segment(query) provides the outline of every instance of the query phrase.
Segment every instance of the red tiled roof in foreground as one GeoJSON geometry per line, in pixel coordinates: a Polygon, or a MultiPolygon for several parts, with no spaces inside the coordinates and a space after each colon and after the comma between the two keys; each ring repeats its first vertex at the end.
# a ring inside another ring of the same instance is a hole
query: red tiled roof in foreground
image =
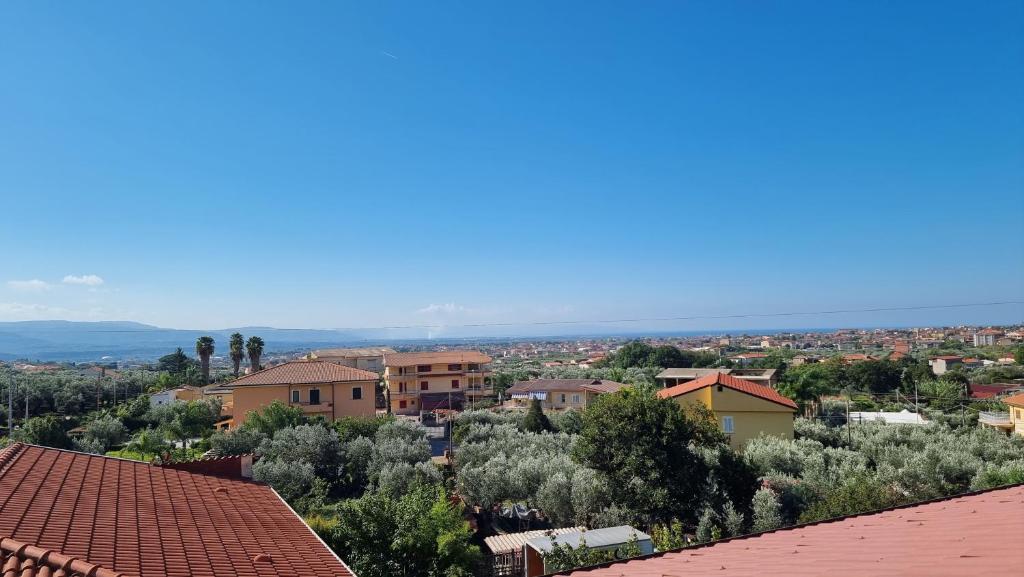
{"type": "Polygon", "coordinates": [[[689,382],[660,390],[657,395],[662,398],[670,398],[696,391],[709,386],[720,385],[794,409],[798,409],[796,403],[790,399],[780,394],[770,387],[762,385],[723,373],[713,373],[689,382]]]}
{"type": "Polygon", "coordinates": [[[78,559],[10,539],[0,539],[0,576],[9,577],[123,577],[123,575],[78,559]]]}
{"type": "Polygon", "coordinates": [[[661,577],[665,576],[788,577],[858,577],[869,575],[876,577],[961,577],[971,575],[1001,575],[1020,568],[1024,562],[1024,550],[1019,541],[1024,531],[1024,485],[957,496],[931,502],[778,530],[564,573],[576,577],[661,577]]]}
{"type": "Polygon", "coordinates": [[[104,569],[94,575],[105,577],[122,574],[128,577],[218,577],[227,576],[266,577],[289,576],[314,577],[345,577],[353,574],[270,487],[256,482],[153,466],[143,463],[16,443],[0,452],[0,568],[16,570],[32,569],[27,575],[43,575],[75,558],[65,576],[90,575],[93,566],[104,569]]]}
{"type": "Polygon", "coordinates": [[[291,361],[276,366],[264,369],[242,377],[228,384],[228,387],[275,385],[313,384],[358,381],[377,381],[380,377],[375,373],[324,361],[291,361]]]}

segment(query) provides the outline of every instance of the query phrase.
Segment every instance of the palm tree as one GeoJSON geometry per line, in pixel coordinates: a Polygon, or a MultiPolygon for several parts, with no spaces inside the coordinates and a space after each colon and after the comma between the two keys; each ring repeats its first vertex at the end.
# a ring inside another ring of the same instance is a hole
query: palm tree
{"type": "Polygon", "coordinates": [[[237,332],[230,336],[230,341],[229,345],[230,351],[230,355],[233,365],[233,373],[236,378],[238,376],[241,362],[245,357],[245,344],[243,335],[237,332]]]}
{"type": "Polygon", "coordinates": [[[249,358],[251,369],[254,372],[260,370],[260,359],[262,355],[264,347],[264,342],[259,336],[251,336],[246,343],[246,349],[249,358]]]}
{"type": "Polygon", "coordinates": [[[202,373],[203,384],[209,384],[210,366],[210,358],[214,352],[214,339],[209,336],[202,336],[197,339],[195,347],[196,353],[200,357],[202,373]]]}
{"type": "Polygon", "coordinates": [[[159,455],[162,451],[166,449],[166,444],[160,434],[152,428],[147,428],[134,435],[126,446],[127,451],[138,452],[145,461],[147,455],[159,455]]]}

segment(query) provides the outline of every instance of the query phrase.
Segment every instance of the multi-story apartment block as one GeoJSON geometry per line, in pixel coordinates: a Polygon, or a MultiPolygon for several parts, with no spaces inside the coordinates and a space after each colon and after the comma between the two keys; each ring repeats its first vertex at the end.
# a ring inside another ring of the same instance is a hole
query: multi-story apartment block
{"type": "Polygon", "coordinates": [[[494,389],[488,382],[490,357],[478,351],[448,351],[444,352],[384,353],[384,378],[387,387],[391,412],[397,414],[414,414],[439,408],[459,408],[467,404],[471,405],[480,399],[494,396],[494,389]]]}
{"type": "Polygon", "coordinates": [[[992,346],[996,345],[998,338],[1003,334],[996,330],[990,329],[983,329],[973,334],[973,343],[975,347],[988,346],[992,346]]]}
{"type": "Polygon", "coordinates": [[[396,352],[392,349],[387,347],[367,347],[363,348],[340,348],[315,350],[307,354],[306,359],[325,361],[363,370],[379,373],[383,372],[383,358],[385,354],[396,352]]]}

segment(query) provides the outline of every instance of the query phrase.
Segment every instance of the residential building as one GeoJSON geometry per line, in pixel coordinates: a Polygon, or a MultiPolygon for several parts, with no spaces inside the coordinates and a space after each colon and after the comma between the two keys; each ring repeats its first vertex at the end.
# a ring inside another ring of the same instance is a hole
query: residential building
{"type": "Polygon", "coordinates": [[[248,465],[242,457],[184,463],[163,467],[145,463],[16,443],[0,451],[0,572],[3,576],[104,577],[221,577],[232,575],[275,577],[353,577],[353,573],[271,487],[243,477],[248,465]]]}
{"type": "Polygon", "coordinates": [[[778,378],[776,369],[748,369],[712,368],[669,368],[656,375],[656,379],[660,381],[663,387],[668,387],[686,383],[708,375],[721,373],[730,375],[770,387],[775,387],[778,378]]]}
{"type": "Polygon", "coordinates": [[[179,402],[196,400],[202,398],[202,392],[200,388],[191,386],[184,386],[173,389],[170,389],[149,395],[150,406],[155,407],[179,402]]]}
{"type": "Polygon", "coordinates": [[[588,550],[615,551],[635,538],[643,556],[653,553],[654,549],[650,536],[628,525],[597,529],[572,531],[551,535],[542,535],[526,541],[523,547],[524,555],[524,577],[537,577],[550,573],[544,561],[544,555],[552,551],[556,544],[569,546],[575,548],[585,545],[588,550]]]}
{"type": "Polygon", "coordinates": [[[765,353],[743,353],[730,357],[730,359],[741,366],[747,366],[756,361],[763,360],[769,356],[765,353]]]}
{"type": "Polygon", "coordinates": [[[599,395],[616,392],[627,386],[622,383],[608,380],[596,379],[538,379],[529,381],[522,381],[514,383],[506,392],[512,406],[519,407],[526,407],[532,399],[539,399],[544,410],[564,410],[571,409],[582,410],[588,407],[599,395]]]}
{"type": "Polygon", "coordinates": [[[1019,514],[1024,498],[1024,485],[1016,485],[864,514],[846,516],[822,522],[795,526],[559,573],[570,577],[687,576],[763,577],[769,575],[792,577],[861,577],[865,575],[950,577],[1019,574],[1024,566],[1024,551],[1019,542],[1024,530],[1024,515],[1019,514]]]}
{"type": "Polygon", "coordinates": [[[317,360],[336,363],[345,366],[373,372],[380,374],[384,366],[383,361],[384,355],[396,352],[388,347],[365,347],[363,348],[336,348],[315,350],[306,355],[306,360],[317,360]]]}
{"type": "Polygon", "coordinates": [[[740,449],[750,440],[763,433],[791,440],[794,434],[793,424],[794,414],[798,408],[796,403],[769,387],[734,377],[724,373],[713,373],[686,383],[660,390],[658,397],[676,399],[680,404],[701,403],[712,410],[720,427],[727,436],[733,448],[740,449]]]}
{"type": "Polygon", "coordinates": [[[494,389],[488,382],[490,357],[477,351],[445,351],[439,352],[388,353],[384,355],[384,377],[390,401],[391,412],[397,414],[412,415],[438,408],[459,408],[465,403],[471,404],[479,400],[494,397],[494,389]]]}
{"type": "Polygon", "coordinates": [[[994,346],[1002,334],[1000,331],[992,329],[984,329],[973,333],[973,343],[975,347],[990,346],[994,346]]]}
{"type": "Polygon", "coordinates": [[[893,350],[887,355],[886,359],[893,362],[902,360],[902,359],[907,357],[910,355],[908,353],[898,350],[893,350]]]}
{"type": "Polygon", "coordinates": [[[872,421],[879,421],[888,424],[907,424],[920,425],[927,424],[928,420],[922,415],[904,409],[898,412],[886,412],[882,411],[870,412],[849,412],[849,421],[852,423],[860,423],[872,421]]]}
{"type": "Polygon", "coordinates": [[[1015,434],[1024,436],[1024,394],[1016,394],[1002,399],[1002,402],[1008,407],[1008,411],[1004,413],[1000,412],[983,412],[979,413],[979,426],[983,427],[992,428],[1010,434],[1015,434]]]}
{"type": "Polygon", "coordinates": [[[215,400],[219,402],[221,406],[221,417],[215,425],[215,429],[228,429],[233,421],[234,410],[233,397],[233,390],[230,384],[219,383],[206,386],[201,389],[203,400],[215,400]]]}
{"type": "Polygon", "coordinates": [[[323,361],[291,361],[244,376],[229,384],[232,390],[234,415],[229,427],[235,429],[244,423],[248,412],[261,409],[276,400],[294,407],[300,407],[307,416],[322,416],[330,421],[345,416],[373,416],[375,412],[375,391],[379,376],[372,372],[323,361]]]}
{"type": "Polygon", "coordinates": [[[958,356],[947,355],[933,357],[929,360],[929,364],[932,370],[933,374],[939,376],[963,364],[964,359],[958,356]]]}
{"type": "Polygon", "coordinates": [[[844,364],[848,365],[867,361],[871,361],[878,360],[874,357],[863,353],[848,353],[850,354],[845,354],[841,357],[844,364]]]}

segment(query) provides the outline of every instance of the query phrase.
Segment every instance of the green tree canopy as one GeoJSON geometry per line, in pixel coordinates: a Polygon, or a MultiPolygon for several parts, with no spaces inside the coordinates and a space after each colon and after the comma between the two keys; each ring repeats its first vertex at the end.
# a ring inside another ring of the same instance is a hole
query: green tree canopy
{"type": "Polygon", "coordinates": [[[337,525],[332,528],[327,540],[360,577],[390,577],[394,575],[413,575],[423,577],[469,577],[474,574],[481,556],[479,549],[471,543],[472,532],[463,518],[461,505],[453,504],[438,485],[420,485],[398,498],[382,493],[368,493],[360,498],[347,501],[340,506],[337,525]]]}
{"type": "Polygon", "coordinates": [[[20,429],[16,429],[12,436],[14,440],[30,444],[66,449],[71,447],[71,443],[66,433],[63,422],[53,414],[39,417],[34,417],[26,420],[20,429]]]}
{"type": "Polygon", "coordinates": [[[272,438],[277,431],[290,427],[294,427],[304,423],[303,410],[299,407],[292,407],[276,399],[269,405],[259,410],[250,411],[246,414],[245,421],[242,427],[260,432],[268,438],[272,438]]]}
{"type": "Polygon", "coordinates": [[[167,372],[173,375],[183,375],[189,366],[195,366],[196,362],[185,354],[179,346],[175,352],[161,357],[158,361],[158,370],[167,372]]]}
{"type": "Polygon", "coordinates": [[[668,522],[673,518],[694,519],[696,508],[703,496],[708,472],[703,460],[691,448],[690,443],[700,435],[701,426],[688,418],[675,401],[659,398],[651,393],[626,389],[613,394],[602,395],[583,415],[583,426],[575,447],[575,455],[581,463],[601,473],[607,479],[611,494],[615,496],[616,502],[646,517],[649,524],[655,521],[668,522]]]}
{"type": "Polygon", "coordinates": [[[529,406],[527,413],[523,421],[523,429],[529,432],[538,433],[555,430],[548,418],[544,413],[539,399],[532,399],[529,406]]]}
{"type": "Polygon", "coordinates": [[[243,335],[237,332],[230,335],[229,348],[229,352],[233,367],[233,376],[238,377],[241,362],[245,359],[245,343],[243,335]]]}
{"type": "Polygon", "coordinates": [[[251,336],[246,342],[246,349],[250,362],[251,371],[257,371],[261,369],[260,361],[264,350],[265,345],[263,339],[257,336],[251,336]]]}

